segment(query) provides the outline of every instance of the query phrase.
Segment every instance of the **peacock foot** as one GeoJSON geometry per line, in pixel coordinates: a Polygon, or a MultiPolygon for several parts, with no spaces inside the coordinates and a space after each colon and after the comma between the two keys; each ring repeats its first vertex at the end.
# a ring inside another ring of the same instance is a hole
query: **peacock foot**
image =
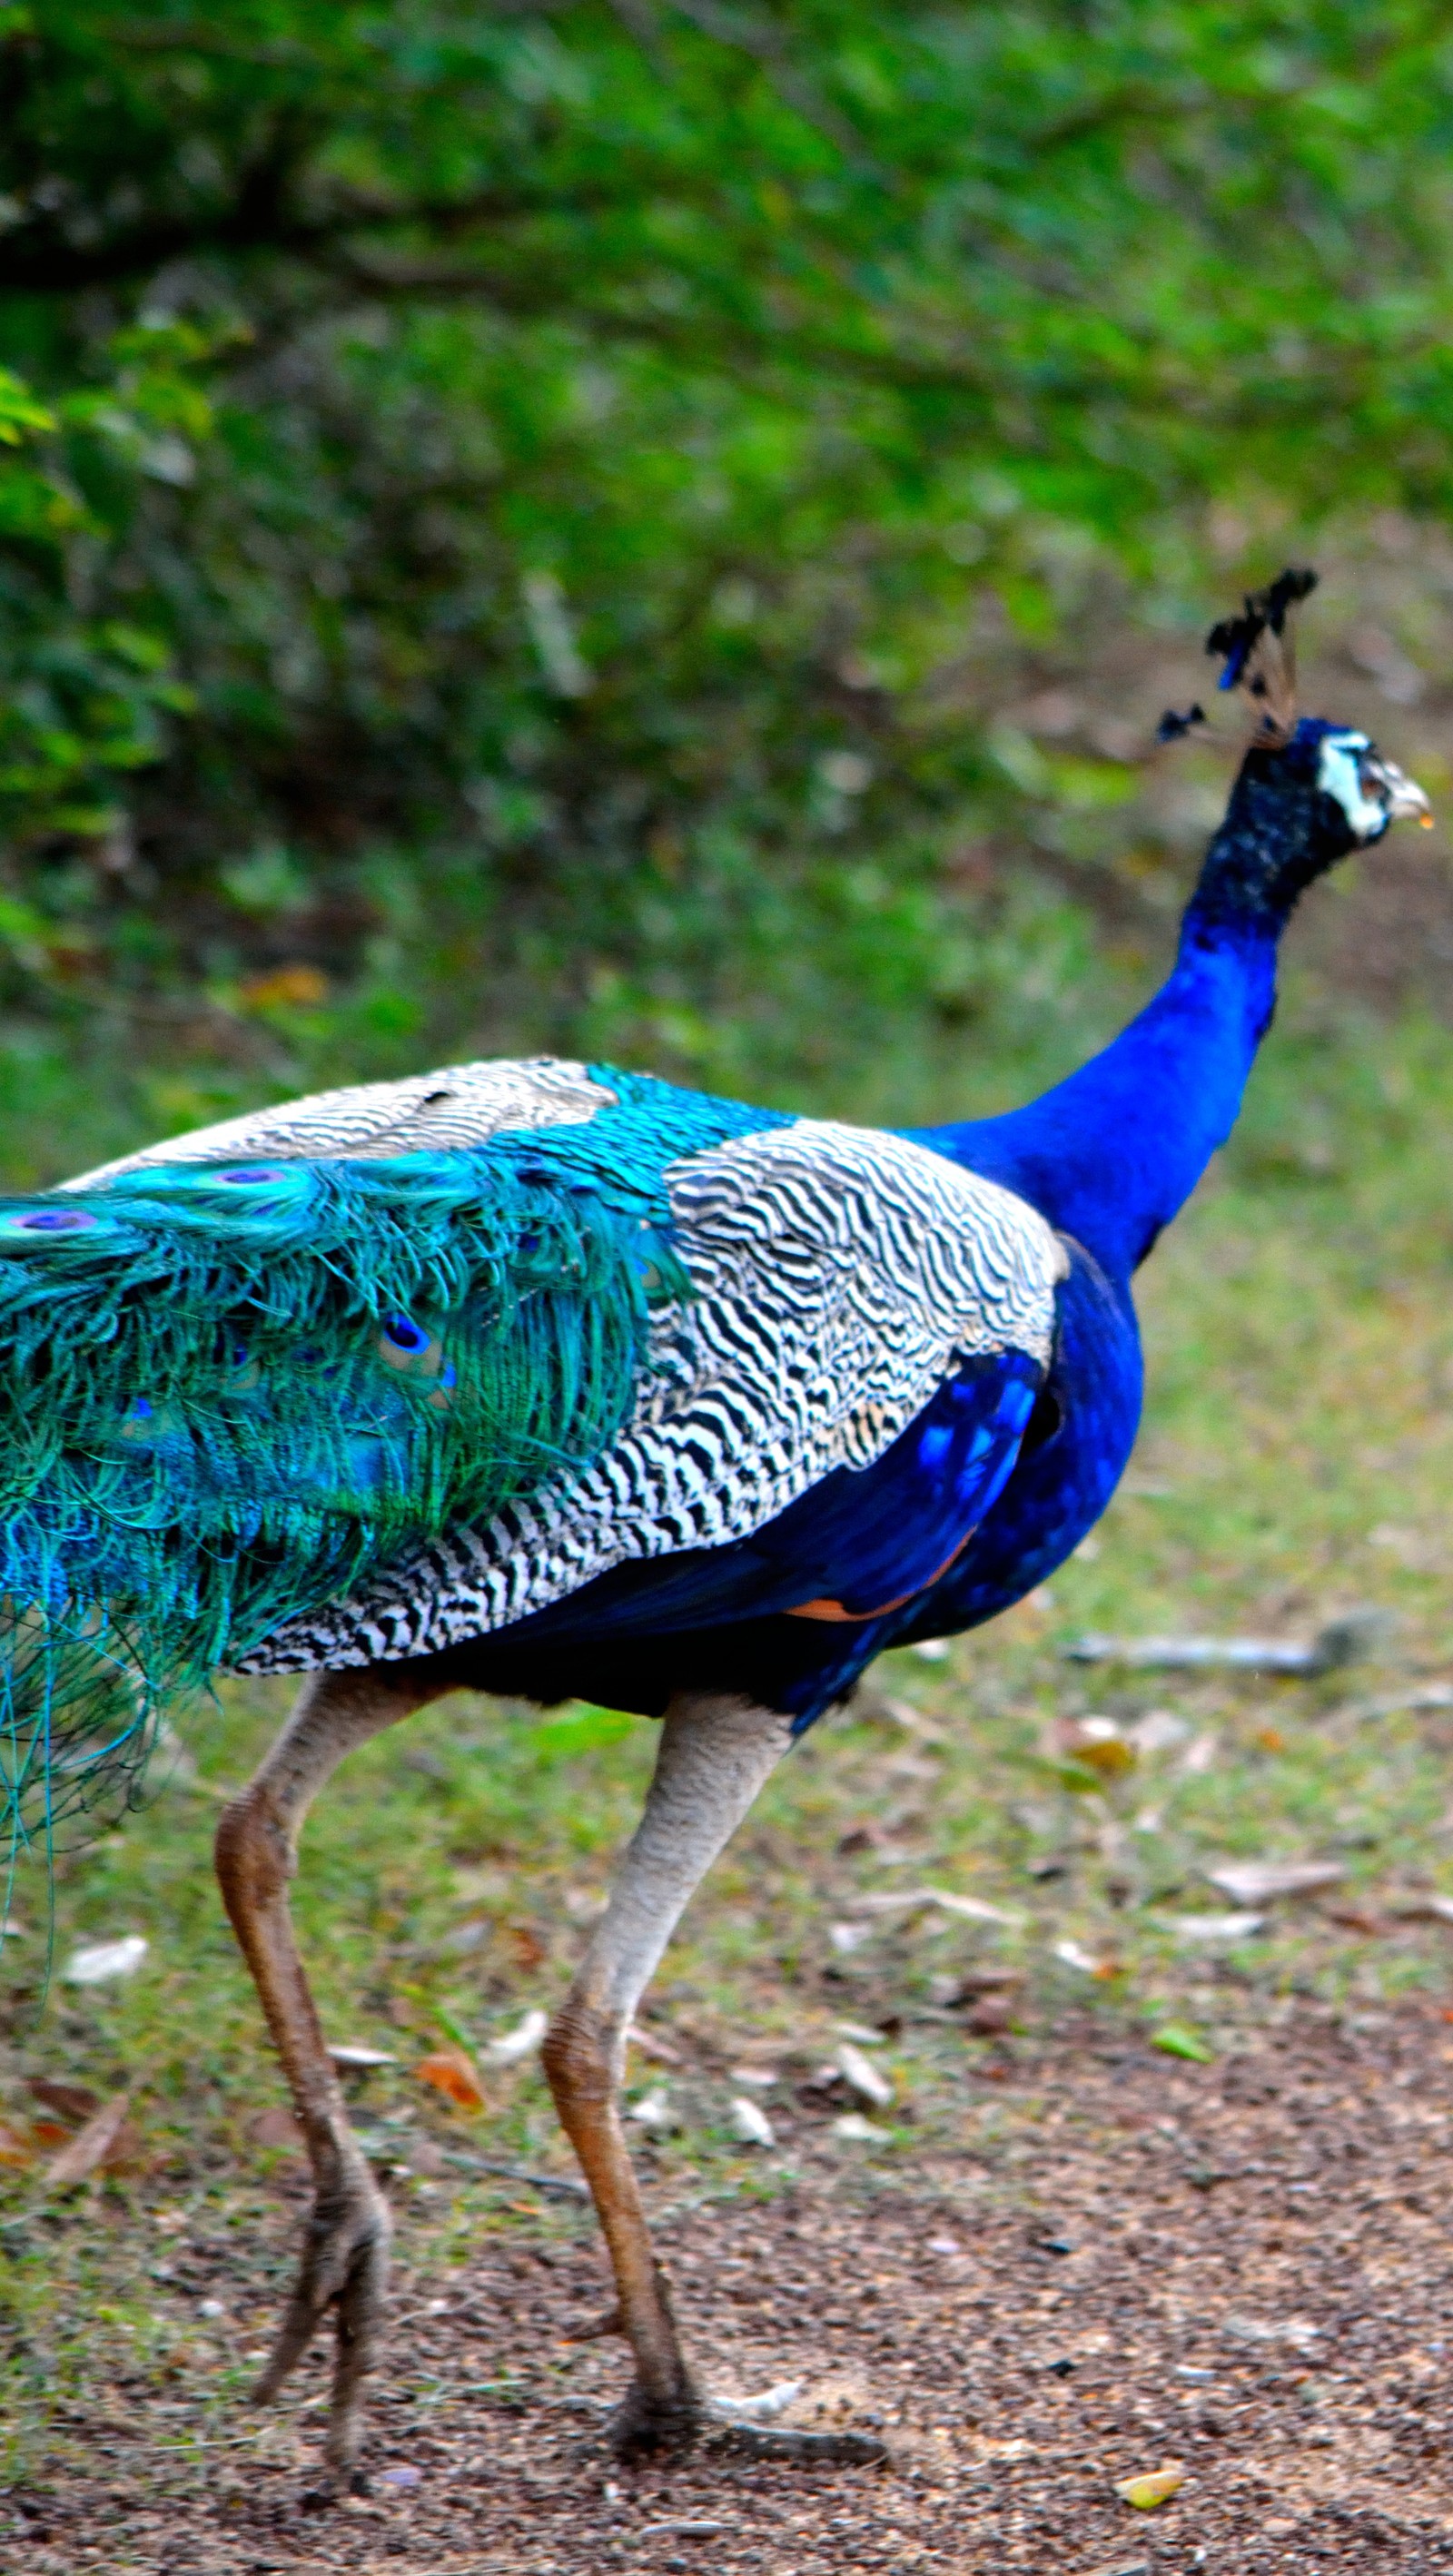
{"type": "Polygon", "coordinates": [[[391,2224],[388,2207],[361,2158],[350,2157],[318,2192],[307,2227],[299,2273],[272,2352],[250,2396],[255,2405],[269,2402],[307,2350],[330,2309],[334,2311],[336,2346],[325,2460],[332,2479],[347,2483],[354,2469],[360,2444],[362,2383],[375,2358],[388,2279],[391,2224]]]}
{"type": "Polygon", "coordinates": [[[702,2437],[710,2422],[710,2410],[691,2377],[682,2373],[667,2390],[652,2390],[637,2376],[610,2423],[608,2440],[616,2458],[628,2462],[663,2453],[682,2452],[694,2446],[702,2437]]]}

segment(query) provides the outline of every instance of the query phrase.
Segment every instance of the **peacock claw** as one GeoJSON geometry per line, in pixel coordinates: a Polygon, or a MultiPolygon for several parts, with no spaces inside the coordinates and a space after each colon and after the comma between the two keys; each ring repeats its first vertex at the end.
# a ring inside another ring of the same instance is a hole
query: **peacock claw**
{"type": "Polygon", "coordinates": [[[664,2453],[679,2453],[694,2447],[708,2427],[709,2410],[689,2380],[669,2398],[651,2395],[636,2380],[610,2422],[608,2439],[614,2456],[625,2463],[664,2453]]]}
{"type": "Polygon", "coordinates": [[[319,2191],[308,2224],[298,2276],[271,2353],[250,2395],[253,2405],[268,2404],[307,2350],[331,2307],[335,2313],[336,2351],[325,2459],[331,2477],[345,2482],[353,2469],[360,2443],[362,2382],[373,2361],[388,2279],[391,2224],[387,2206],[367,2173],[348,2172],[319,2191]]]}

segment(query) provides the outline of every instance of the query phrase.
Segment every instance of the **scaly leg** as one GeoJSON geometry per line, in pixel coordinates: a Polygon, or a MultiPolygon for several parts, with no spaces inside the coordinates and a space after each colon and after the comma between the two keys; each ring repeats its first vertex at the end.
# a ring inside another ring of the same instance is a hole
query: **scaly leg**
{"type": "Polygon", "coordinates": [[[665,2279],[657,2263],[619,2117],[618,2094],[631,2020],[689,1898],[744,1816],[791,1739],[788,1719],[735,1698],[681,1696],[669,1707],[645,1812],[621,1864],[609,1904],[574,1983],[553,2021],[541,2053],[558,2112],[589,2183],[616,2277],[620,2323],[634,2350],[637,2376],[612,2432],[622,2456],[689,2444],[716,2422],[735,2443],[777,2455],[862,2459],[882,2457],[883,2445],[864,2436],[810,2434],[738,2424],[704,2398],[683,2352],[665,2279]]]}
{"type": "Polygon", "coordinates": [[[297,1838],[310,1801],[345,1754],[377,1732],[414,1712],[450,1684],[421,1662],[319,1673],[304,1689],[284,1730],[246,1790],[223,1812],[216,1838],[216,1867],[225,1904],[256,1985],[306,2139],[316,2187],[300,2271],[271,2356],[253,2393],[255,2403],[269,2400],[306,2350],[330,2306],[336,2307],[337,2349],[326,2457],[331,2472],[345,2478],[356,2460],[361,2428],[361,2384],[374,2356],[388,2274],[390,2216],[352,2131],[293,1934],[286,1891],[296,1865],[297,1838]]]}

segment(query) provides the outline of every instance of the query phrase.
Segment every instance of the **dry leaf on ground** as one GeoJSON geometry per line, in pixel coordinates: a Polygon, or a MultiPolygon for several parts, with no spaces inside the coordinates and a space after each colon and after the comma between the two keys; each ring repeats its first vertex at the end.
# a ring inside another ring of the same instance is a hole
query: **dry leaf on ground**
{"type": "Polygon", "coordinates": [[[741,2142],[770,2148],[775,2142],[775,2132],[768,2117],[758,2104],[743,2096],[733,2097],[729,2107],[734,2133],[741,2142]]]}
{"type": "Polygon", "coordinates": [[[114,1940],[82,1946],[72,1953],[61,1972],[61,1982],[85,1986],[115,1981],[128,1977],[139,1968],[148,1951],[149,1943],[144,1936],[129,1934],[114,1940]]]}
{"type": "Polygon", "coordinates": [[[123,2093],[109,2100],[57,2154],[46,2169],[45,2180],[48,2188],[63,2188],[80,2183],[104,2167],[120,2162],[134,2152],[138,2142],[135,2131],[127,2118],[130,2097],[123,2093]]]}
{"type": "Polygon", "coordinates": [[[837,2052],[837,2067],[852,2091],[879,2108],[886,2107],[893,2099],[893,2084],[868,2059],[859,2048],[844,2040],[837,2052]]]}
{"type": "Polygon", "coordinates": [[[1345,1874],[1342,1864],[1326,1861],[1265,1861],[1226,1863],[1208,1870],[1205,1876],[1240,1905],[1255,1906],[1276,1898],[1310,1892],[1339,1882],[1345,1874]]]}
{"type": "Polygon", "coordinates": [[[1157,2471],[1141,2474],[1116,2482],[1116,2491],[1124,2501],[1139,2510],[1151,2510],[1165,2503],[1178,2493],[1184,2482],[1185,2471],[1177,2463],[1166,2463],[1157,2471]]]}
{"type": "Polygon", "coordinates": [[[415,2077],[466,2110],[477,2111],[485,2108],[486,2096],[475,2064],[462,2048],[453,2045],[432,2052],[416,2064],[413,2070],[415,2077]]]}
{"type": "Polygon", "coordinates": [[[658,2088],[631,2105],[626,2112],[626,2118],[644,2127],[650,2134],[662,2136],[674,2133],[680,2125],[664,2090],[658,2088]]]}
{"type": "Polygon", "coordinates": [[[85,2121],[101,2108],[102,2096],[91,2087],[42,2076],[29,2078],[29,2090],[32,2097],[68,2121],[85,2121]]]}
{"type": "Polygon", "coordinates": [[[1165,1926],[1176,1938],[1186,1941],[1204,1943],[1235,1942],[1251,1937],[1262,1928],[1266,1920],[1265,1913],[1246,1910],[1236,1912],[1193,1914],[1165,1917],[1165,1926]]]}
{"type": "Polygon", "coordinates": [[[1453,1897],[1433,1891],[1421,1892],[1396,1900],[1391,1910],[1400,1920],[1418,1920],[1453,1921],[1453,1897]]]}
{"type": "Polygon", "coordinates": [[[679,2048],[652,2031],[645,2030],[637,2023],[633,2023],[626,2034],[628,2043],[648,2058],[676,2068],[683,2064],[683,2053],[679,2048]]]}

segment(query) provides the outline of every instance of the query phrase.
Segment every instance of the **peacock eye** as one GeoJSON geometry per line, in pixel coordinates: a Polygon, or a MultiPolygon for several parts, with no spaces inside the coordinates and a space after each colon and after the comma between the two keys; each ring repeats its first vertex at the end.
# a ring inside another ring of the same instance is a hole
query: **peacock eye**
{"type": "Polygon", "coordinates": [[[238,1167],[217,1172],[212,1177],[220,1183],[231,1186],[246,1187],[262,1186],[276,1181],[283,1177],[279,1167],[260,1165],[245,1167],[238,1167]]]}
{"type": "Polygon", "coordinates": [[[72,1232],[91,1229],[99,1222],[96,1218],[82,1211],[43,1210],[24,1213],[10,1221],[22,1230],[53,1233],[72,1232]]]}
{"type": "Polygon", "coordinates": [[[416,1356],[428,1350],[431,1337],[423,1328],[404,1315],[395,1315],[384,1319],[382,1327],[383,1338],[394,1349],[411,1356],[416,1356]]]}

